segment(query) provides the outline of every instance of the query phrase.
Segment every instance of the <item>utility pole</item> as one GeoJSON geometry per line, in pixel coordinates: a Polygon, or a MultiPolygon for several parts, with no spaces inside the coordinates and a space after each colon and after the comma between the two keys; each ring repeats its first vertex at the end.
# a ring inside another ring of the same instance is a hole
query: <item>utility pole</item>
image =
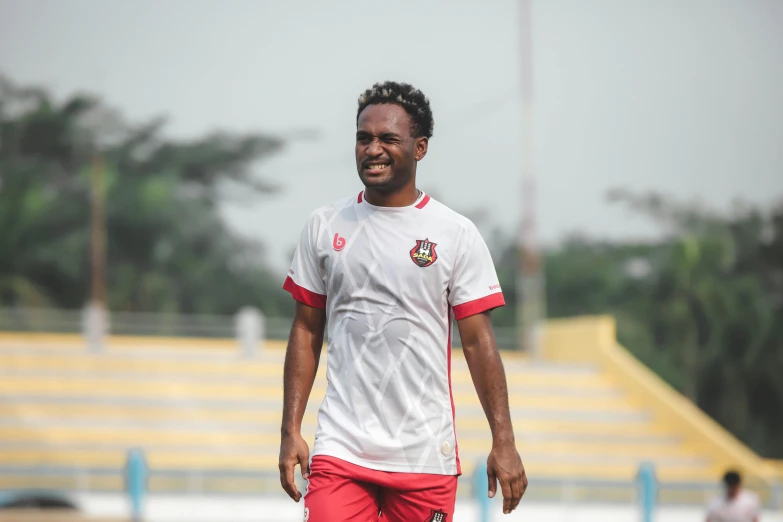
{"type": "Polygon", "coordinates": [[[541,350],[541,331],[544,319],[544,285],[540,257],[536,225],[536,185],[533,155],[533,75],[532,52],[533,48],[532,27],[532,0],[520,0],[520,23],[522,118],[523,133],[522,140],[522,149],[523,165],[521,191],[521,216],[518,235],[517,314],[518,342],[521,350],[534,355],[539,355],[541,350]]]}
{"type": "Polygon", "coordinates": [[[84,311],[82,329],[89,351],[98,352],[104,349],[106,336],[109,329],[109,319],[107,307],[106,284],[106,234],[105,199],[106,194],[104,164],[103,158],[99,153],[95,153],[92,158],[91,175],[91,214],[90,218],[91,278],[90,299],[84,311]]]}
{"type": "Polygon", "coordinates": [[[106,306],[106,232],[104,162],[99,152],[93,155],[91,177],[91,302],[105,308],[106,306]]]}

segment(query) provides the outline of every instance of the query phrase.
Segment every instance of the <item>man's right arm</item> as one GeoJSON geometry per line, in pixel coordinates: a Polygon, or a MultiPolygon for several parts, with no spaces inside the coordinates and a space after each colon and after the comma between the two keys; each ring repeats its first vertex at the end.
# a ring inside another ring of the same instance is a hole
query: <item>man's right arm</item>
{"type": "Polygon", "coordinates": [[[301,434],[301,426],[308,399],[316,376],[323,340],[326,317],[324,309],[312,307],[297,301],[295,316],[289,337],[284,366],[284,390],[279,465],[281,485],[291,498],[298,502],[302,496],[294,484],[294,471],[296,464],[300,465],[303,477],[307,479],[309,475],[309,448],[301,434]]]}

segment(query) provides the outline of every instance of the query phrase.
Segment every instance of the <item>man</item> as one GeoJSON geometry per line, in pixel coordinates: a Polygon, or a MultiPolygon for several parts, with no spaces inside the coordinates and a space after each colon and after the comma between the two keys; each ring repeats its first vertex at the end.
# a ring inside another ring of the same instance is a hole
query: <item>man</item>
{"type": "Polygon", "coordinates": [[[760,522],[760,503],[756,494],[743,488],[740,474],[735,471],[728,471],[723,478],[725,489],[724,495],[715,498],[708,507],[707,522],[760,522]]]}
{"type": "Polygon", "coordinates": [[[505,304],[489,251],[473,223],[415,188],[417,165],[425,156],[434,125],[428,99],[411,85],[386,82],[369,88],[359,99],[355,152],[357,169],[365,189],[357,195],[316,210],[305,225],[284,287],[297,301],[286,356],[284,374],[284,405],[279,466],[282,487],[297,503],[302,496],[294,484],[294,468],[298,463],[308,484],[305,495],[305,520],[312,522],[363,522],[374,520],[407,522],[452,521],[460,465],[451,392],[451,314],[456,317],[469,369],[492,432],[493,444],[488,458],[489,496],[494,496],[499,480],[506,514],[515,509],[528,484],[516,446],[509,411],[505,374],[492,331],[489,311],[505,304]],[[301,423],[318,366],[326,323],[329,335],[326,396],[320,408],[312,460],[301,432],[301,423]]]}

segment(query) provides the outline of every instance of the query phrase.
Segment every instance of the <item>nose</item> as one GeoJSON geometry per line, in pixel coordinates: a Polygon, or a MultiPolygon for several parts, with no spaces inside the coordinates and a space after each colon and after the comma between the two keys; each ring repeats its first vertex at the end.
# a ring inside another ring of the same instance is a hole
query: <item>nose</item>
{"type": "Polygon", "coordinates": [[[379,139],[373,139],[369,144],[367,148],[367,156],[371,157],[375,157],[380,156],[383,152],[379,139]]]}

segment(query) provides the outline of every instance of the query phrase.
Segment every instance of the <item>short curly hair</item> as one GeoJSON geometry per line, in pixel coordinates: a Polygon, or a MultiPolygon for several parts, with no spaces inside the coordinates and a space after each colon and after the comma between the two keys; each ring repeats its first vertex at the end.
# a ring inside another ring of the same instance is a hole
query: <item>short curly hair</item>
{"type": "Polygon", "coordinates": [[[358,97],[357,126],[359,116],[364,109],[370,105],[381,104],[395,104],[401,106],[409,115],[412,123],[411,128],[411,137],[432,137],[434,126],[434,121],[429,101],[422,92],[409,84],[388,81],[381,83],[375,83],[372,88],[368,89],[358,97]]]}

